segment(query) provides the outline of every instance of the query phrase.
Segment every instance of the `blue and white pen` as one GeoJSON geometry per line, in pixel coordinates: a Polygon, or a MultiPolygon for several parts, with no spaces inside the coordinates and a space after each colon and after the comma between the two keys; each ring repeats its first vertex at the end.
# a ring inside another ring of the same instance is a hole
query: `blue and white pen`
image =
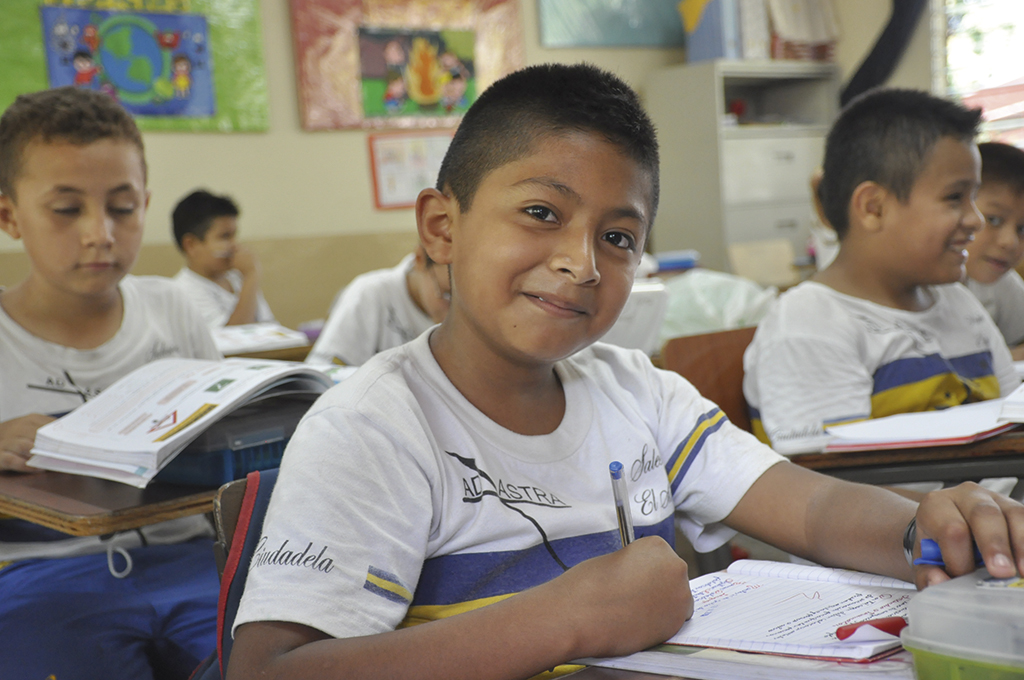
{"type": "Polygon", "coordinates": [[[623,473],[623,465],[618,461],[612,461],[609,467],[620,536],[623,548],[634,540],[634,534],[625,479],[623,473]]]}

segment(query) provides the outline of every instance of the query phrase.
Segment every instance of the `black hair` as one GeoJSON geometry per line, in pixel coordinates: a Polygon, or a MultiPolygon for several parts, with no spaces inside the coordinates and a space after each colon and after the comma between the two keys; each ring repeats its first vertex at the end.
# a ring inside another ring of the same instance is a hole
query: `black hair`
{"type": "Polygon", "coordinates": [[[1012,145],[996,142],[986,142],[978,145],[982,163],[981,173],[982,179],[982,185],[995,183],[1007,185],[1015,194],[1024,194],[1024,151],[1012,145]]]}
{"type": "Polygon", "coordinates": [[[109,95],[91,89],[68,86],[19,95],[0,117],[0,192],[16,200],[14,185],[23,163],[23,153],[29,143],[38,140],[44,143],[63,142],[83,146],[105,139],[124,140],[136,146],[142,158],[144,177],[146,172],[143,139],[132,116],[109,95]]]}
{"type": "Polygon", "coordinates": [[[183,249],[183,239],[186,234],[194,234],[200,241],[204,239],[214,219],[225,216],[236,217],[241,213],[234,201],[229,196],[219,196],[204,190],[196,190],[184,198],[177,204],[172,213],[172,221],[174,237],[179,249],[183,249]]]}
{"type": "Polygon", "coordinates": [[[842,240],[849,229],[849,205],[856,187],[866,181],[875,182],[894,193],[900,202],[908,201],[913,186],[939,138],[948,137],[969,143],[976,135],[982,112],[978,109],[968,109],[958,103],[931,95],[922,91],[903,89],[877,89],[865,93],[852,100],[840,113],[827,136],[822,180],[817,191],[826,217],[842,240]]]}
{"type": "Polygon", "coordinates": [[[542,136],[576,131],[597,133],[614,144],[650,174],[652,188],[651,203],[651,222],[657,209],[659,190],[659,159],[655,129],[634,91],[618,77],[589,64],[544,64],[525,68],[502,78],[485,90],[466,112],[444,157],[437,180],[437,189],[452,194],[463,212],[468,211],[482,179],[495,169],[529,155],[535,141],[542,136]]]}
{"type": "Polygon", "coordinates": [[[90,60],[94,59],[93,55],[90,51],[82,49],[77,51],[73,54],[72,61],[76,60],[80,58],[86,58],[90,60]]]}

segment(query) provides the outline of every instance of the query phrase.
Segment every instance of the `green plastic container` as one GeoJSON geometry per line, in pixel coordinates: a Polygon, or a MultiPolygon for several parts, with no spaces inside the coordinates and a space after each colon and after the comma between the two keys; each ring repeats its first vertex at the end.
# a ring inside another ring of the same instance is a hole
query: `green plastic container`
{"type": "Polygon", "coordinates": [[[987,570],[981,570],[926,589],[912,599],[908,608],[909,625],[902,633],[903,646],[914,656],[915,671],[919,680],[1024,680],[1024,587],[994,587],[987,570]]]}

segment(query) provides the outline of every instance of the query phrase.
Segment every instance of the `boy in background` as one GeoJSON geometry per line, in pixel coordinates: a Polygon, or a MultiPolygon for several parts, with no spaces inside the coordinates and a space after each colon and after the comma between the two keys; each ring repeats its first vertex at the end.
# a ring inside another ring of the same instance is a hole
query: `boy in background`
{"type": "Polygon", "coordinates": [[[356,277],[343,290],[331,310],[324,326],[306,359],[310,363],[331,363],[355,366],[362,365],[377,353],[410,341],[444,318],[449,302],[449,286],[447,268],[437,266],[427,255],[422,247],[418,247],[415,253],[407,255],[396,267],[369,272],[356,277]]]}
{"type": "Polygon", "coordinates": [[[825,426],[900,413],[937,409],[1007,395],[1019,384],[1006,343],[982,306],[959,281],[963,278],[968,245],[983,223],[973,201],[979,185],[980,162],[974,137],[981,113],[922,92],[892,89],[870,92],[850,103],[841,113],[828,135],[819,195],[826,217],[842,243],[834,262],[808,280],[782,295],[760,324],[744,358],[744,394],[751,409],[755,435],[782,451],[818,448],[825,426]]]}
{"type": "Polygon", "coordinates": [[[173,210],[172,221],[175,240],[186,260],[186,266],[173,278],[196,307],[212,329],[233,325],[276,321],[260,289],[261,268],[255,253],[248,248],[237,243],[239,208],[228,196],[218,196],[204,190],[197,190],[182,199],[173,210]]]}
{"type": "Polygon", "coordinates": [[[975,202],[984,219],[984,225],[975,235],[974,241],[967,246],[966,286],[979,300],[992,317],[1016,360],[1024,359],[1024,281],[1015,269],[1024,254],[1024,151],[1007,144],[991,142],[979,144],[982,183],[975,202]]]}
{"type": "Polygon", "coordinates": [[[686,566],[670,548],[676,522],[698,549],[713,550],[738,530],[823,563],[892,574],[923,585],[949,578],[938,569],[910,566],[902,548],[912,517],[923,534],[940,538],[951,573],[971,571],[970,535],[973,530],[989,567],[1007,576],[1024,563],[1024,507],[971,485],[935,492],[919,505],[883,489],[844,482],[794,466],[732,424],[677,374],[656,369],[642,352],[593,342],[613,325],[628,297],[658,202],[658,155],[654,129],[629,86],[592,66],[540,65],[511,74],[487,88],[462,120],[439,171],[438,188],[421,191],[415,208],[421,242],[433,261],[450,269],[452,305],[440,326],[372,359],[314,404],[288,444],[238,613],[227,679],[305,677],[523,678],[577,658],[632,653],[674,635],[692,610],[686,566]],[[621,549],[608,468],[618,458],[630,472],[629,494],[638,540],[621,549]],[[277,557],[295,546],[308,546],[317,568],[304,568],[277,557]]]}
{"type": "MultiPolygon", "coordinates": [[[[173,283],[162,277],[126,276],[138,256],[148,198],[142,138],[131,117],[108,95],[71,86],[20,96],[0,118],[0,229],[23,242],[30,266],[27,278],[0,293],[0,470],[29,472],[26,462],[38,427],[71,410],[141,365],[162,357],[220,358],[206,325],[173,283]]],[[[0,678],[185,678],[214,647],[218,585],[209,523],[198,515],[112,536],[75,538],[19,520],[0,520],[0,678]]]]}

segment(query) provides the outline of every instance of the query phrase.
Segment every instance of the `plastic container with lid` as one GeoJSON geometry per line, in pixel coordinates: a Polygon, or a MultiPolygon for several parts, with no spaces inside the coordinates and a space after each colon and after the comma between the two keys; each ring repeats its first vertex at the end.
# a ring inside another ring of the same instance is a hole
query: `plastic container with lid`
{"type": "Polygon", "coordinates": [[[981,569],[975,572],[923,590],[911,600],[908,610],[909,625],[902,632],[903,645],[914,657],[915,670],[919,680],[1004,680],[1024,678],[1024,582],[992,579],[986,570],[981,569]]]}

